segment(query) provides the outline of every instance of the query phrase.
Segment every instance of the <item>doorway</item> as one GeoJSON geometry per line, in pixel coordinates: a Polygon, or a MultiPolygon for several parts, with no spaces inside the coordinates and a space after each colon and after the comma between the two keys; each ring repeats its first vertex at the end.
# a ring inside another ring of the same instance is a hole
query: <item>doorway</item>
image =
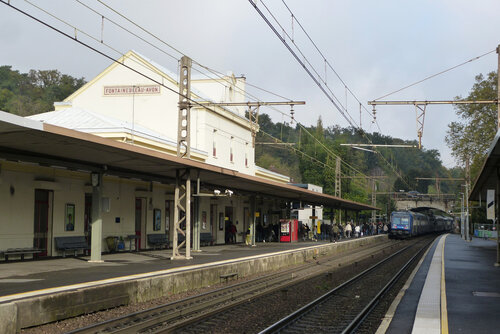
{"type": "Polygon", "coordinates": [[[146,206],[146,198],[135,198],[135,233],[138,237],[138,248],[141,249],[146,248],[146,211],[147,213],[146,206]]]}
{"type": "Polygon", "coordinates": [[[52,204],[53,194],[51,190],[35,189],[34,221],[34,232],[33,247],[43,250],[35,256],[44,256],[51,255],[52,239],[51,237],[52,233],[52,204]]]}
{"type": "Polygon", "coordinates": [[[226,206],[225,209],[225,243],[231,243],[235,242],[236,236],[235,232],[234,235],[231,230],[231,225],[236,223],[233,220],[233,207],[231,206],[226,206]]]}
{"type": "Polygon", "coordinates": [[[212,238],[214,241],[216,245],[217,243],[217,204],[210,204],[210,217],[209,222],[210,226],[210,230],[212,234],[212,238]]]}

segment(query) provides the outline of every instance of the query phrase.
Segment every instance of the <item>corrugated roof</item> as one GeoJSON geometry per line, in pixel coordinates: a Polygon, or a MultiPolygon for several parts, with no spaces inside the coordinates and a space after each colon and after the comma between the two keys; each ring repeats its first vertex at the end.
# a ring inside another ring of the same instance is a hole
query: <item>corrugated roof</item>
{"type": "MultiPolygon", "coordinates": [[[[30,116],[28,118],[50,124],[78,131],[89,133],[127,133],[132,134],[164,144],[176,147],[177,144],[175,140],[167,137],[146,127],[136,124],[132,125],[132,123],[116,119],[112,117],[106,116],[87,110],[74,107],[66,109],[38,114],[30,116]]],[[[208,153],[192,147],[193,152],[205,155],[208,153]]]]}

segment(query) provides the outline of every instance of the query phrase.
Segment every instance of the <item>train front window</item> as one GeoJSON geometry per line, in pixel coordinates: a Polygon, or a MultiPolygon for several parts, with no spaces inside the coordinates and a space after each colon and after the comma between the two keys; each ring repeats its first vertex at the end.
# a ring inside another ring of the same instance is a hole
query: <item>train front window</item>
{"type": "Polygon", "coordinates": [[[392,228],[408,228],[409,224],[409,217],[393,216],[392,223],[392,228]]]}

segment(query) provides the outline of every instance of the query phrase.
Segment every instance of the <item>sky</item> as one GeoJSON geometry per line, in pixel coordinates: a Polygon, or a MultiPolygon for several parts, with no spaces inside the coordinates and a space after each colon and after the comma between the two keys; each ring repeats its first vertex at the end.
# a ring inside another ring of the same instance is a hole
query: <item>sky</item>
{"type": "MultiPolygon", "coordinates": [[[[342,1],[324,0],[257,0],[257,6],[272,21],[266,5],[281,25],[279,31],[282,37],[284,28],[335,95],[336,103],[347,110],[358,127],[360,123],[359,99],[370,112],[368,102],[434,74],[494,50],[500,42],[500,0],[425,0],[415,1],[393,0],[346,0],[342,1]],[[356,98],[346,93],[346,87],[325,64],[325,58],[356,98]],[[299,27],[299,22],[322,53],[321,57],[299,27]],[[294,13],[294,21],[285,5],[294,13]]],[[[115,58],[132,49],[176,72],[178,59],[184,54],[201,64],[222,73],[232,72],[246,77],[248,83],[292,100],[306,100],[306,106],[295,106],[295,120],[306,126],[315,125],[320,115],[325,126],[345,126],[349,124],[264,21],[248,0],[154,0],[144,1],[122,0],[101,0],[117,12],[112,11],[97,0],[10,0],[11,4],[48,23],[74,38],[75,32],[73,26],[79,28],[76,38],[115,58]],[[161,40],[154,39],[116,13],[120,13],[161,40]],[[144,42],[110,22],[116,22],[149,42],[144,42]],[[53,16],[39,10],[30,4],[38,6],[53,16]],[[97,41],[85,36],[83,32],[93,36],[97,41]]],[[[111,64],[110,60],[5,5],[0,2],[0,65],[9,65],[23,73],[32,69],[56,69],[63,73],[90,80],[111,64]]],[[[474,83],[475,76],[497,70],[499,56],[494,51],[484,57],[390,96],[385,100],[451,100],[457,96],[466,96],[474,83]]],[[[415,109],[410,106],[378,106],[375,124],[370,113],[362,109],[361,127],[366,131],[409,140],[417,140],[415,109]]],[[[445,166],[449,168],[456,164],[444,140],[448,124],[457,119],[452,105],[429,105],[426,110],[422,143],[425,149],[437,149],[445,166]]],[[[279,97],[248,86],[247,91],[263,101],[283,101],[279,97]]],[[[261,108],[277,122],[289,121],[289,108],[281,107],[284,115],[272,109],[261,108]]]]}

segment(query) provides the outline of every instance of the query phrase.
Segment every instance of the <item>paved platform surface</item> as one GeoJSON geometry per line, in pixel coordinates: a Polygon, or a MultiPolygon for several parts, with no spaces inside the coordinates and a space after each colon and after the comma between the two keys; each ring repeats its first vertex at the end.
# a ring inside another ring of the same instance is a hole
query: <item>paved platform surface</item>
{"type": "Polygon", "coordinates": [[[202,247],[200,252],[191,252],[193,260],[170,260],[172,249],[162,250],[105,254],[101,257],[105,263],[88,263],[89,257],[75,258],[71,257],[42,260],[27,260],[16,262],[8,262],[0,261],[0,299],[10,295],[70,285],[125,276],[152,272],[174,268],[184,267],[271,253],[312,246],[324,243],[323,241],[313,242],[307,242],[284,243],[259,243],[254,247],[238,244],[222,245],[202,247]]]}
{"type": "Polygon", "coordinates": [[[470,242],[463,241],[459,235],[448,235],[444,242],[444,256],[445,288],[445,296],[446,304],[445,313],[440,312],[437,317],[442,325],[443,318],[447,317],[448,327],[444,330],[431,328],[435,316],[426,315],[427,319],[419,319],[427,322],[430,326],[424,330],[420,329],[414,329],[414,325],[418,308],[425,304],[420,297],[425,293],[424,286],[430,286],[441,283],[432,281],[441,280],[441,275],[428,274],[433,258],[437,252],[442,254],[442,250],[436,241],[430,250],[400,302],[386,333],[392,334],[409,333],[446,333],[446,329],[450,333],[500,333],[500,267],[493,267],[496,260],[496,241],[479,239],[475,238],[470,242]]]}

